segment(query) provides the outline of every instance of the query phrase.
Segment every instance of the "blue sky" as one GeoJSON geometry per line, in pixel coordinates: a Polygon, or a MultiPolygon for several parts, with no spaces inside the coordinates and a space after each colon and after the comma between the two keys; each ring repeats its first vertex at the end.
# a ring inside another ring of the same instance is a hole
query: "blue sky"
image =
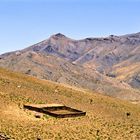
{"type": "Polygon", "coordinates": [[[98,37],[107,36],[111,34],[119,35],[140,32],[140,0],[0,0],[0,54],[6,52],[15,50],[22,49],[40,41],[46,39],[51,35],[59,32],[64,34],[69,37],[76,39],[80,39],[88,37],[98,37]]]}

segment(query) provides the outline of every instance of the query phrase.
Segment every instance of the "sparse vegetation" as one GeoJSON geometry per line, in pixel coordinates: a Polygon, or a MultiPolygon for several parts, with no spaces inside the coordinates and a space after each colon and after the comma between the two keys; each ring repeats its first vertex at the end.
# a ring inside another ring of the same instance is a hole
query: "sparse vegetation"
{"type": "Polygon", "coordinates": [[[129,102],[104,96],[97,93],[93,92],[82,91],[82,89],[78,89],[64,85],[42,80],[40,80],[17,73],[11,72],[0,68],[0,79],[2,79],[0,83],[0,131],[11,138],[15,138],[15,140],[24,140],[22,139],[31,140],[35,140],[39,139],[44,140],[68,140],[72,139],[77,140],[77,139],[88,140],[127,140],[138,139],[140,135],[140,105],[138,104],[135,105],[129,102]],[[22,108],[24,103],[38,103],[42,104],[47,103],[61,103],[87,112],[87,115],[83,117],[71,118],[57,119],[53,117],[46,115],[39,118],[35,117],[36,112],[29,111],[22,108]],[[20,88],[17,87],[21,84],[20,88]],[[55,92],[56,88],[58,92],[55,92]]]}

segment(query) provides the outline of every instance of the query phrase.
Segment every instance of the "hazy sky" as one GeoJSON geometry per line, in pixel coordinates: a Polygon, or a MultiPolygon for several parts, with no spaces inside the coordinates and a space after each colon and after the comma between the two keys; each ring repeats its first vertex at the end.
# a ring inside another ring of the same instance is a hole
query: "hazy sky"
{"type": "Polygon", "coordinates": [[[42,40],[47,39],[51,35],[60,32],[71,38],[79,39],[87,37],[107,36],[111,34],[119,35],[131,33],[140,32],[140,0],[0,0],[0,54],[9,51],[21,49],[29,46],[42,40]]]}

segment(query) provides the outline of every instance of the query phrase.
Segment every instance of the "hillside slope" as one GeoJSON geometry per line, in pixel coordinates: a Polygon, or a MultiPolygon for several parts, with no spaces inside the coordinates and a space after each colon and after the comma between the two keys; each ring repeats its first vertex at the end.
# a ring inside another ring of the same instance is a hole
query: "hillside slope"
{"type": "Polygon", "coordinates": [[[122,139],[130,140],[135,139],[139,139],[140,135],[140,104],[133,104],[129,102],[100,95],[95,92],[89,92],[83,89],[79,89],[49,81],[36,79],[30,76],[26,76],[22,74],[11,72],[0,68],[0,128],[0,132],[16,140],[28,139],[29,140],[35,140],[39,138],[43,140],[54,139],[60,139],[64,140],[75,139],[89,139],[87,140],[100,139],[102,140],[107,139],[118,140],[122,139]],[[36,104],[49,103],[59,103],[82,110],[87,112],[87,115],[85,117],[58,119],[48,116],[44,115],[39,119],[35,117],[36,112],[31,112],[23,109],[23,103],[32,103],[36,104]],[[129,113],[129,116],[126,114],[129,113]]]}

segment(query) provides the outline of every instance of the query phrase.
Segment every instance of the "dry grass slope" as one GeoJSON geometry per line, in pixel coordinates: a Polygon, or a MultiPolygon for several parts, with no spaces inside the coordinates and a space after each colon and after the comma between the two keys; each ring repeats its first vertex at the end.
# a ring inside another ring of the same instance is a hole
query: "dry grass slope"
{"type": "Polygon", "coordinates": [[[92,92],[82,91],[82,89],[78,89],[74,88],[48,81],[35,79],[35,78],[18,73],[11,72],[4,69],[0,69],[0,132],[1,132],[12,138],[15,138],[15,140],[37,140],[37,138],[43,140],[93,140],[136,140],[140,139],[140,105],[135,105],[126,101],[121,101],[121,100],[108,97],[92,92]],[[31,112],[23,109],[23,104],[26,103],[40,104],[47,103],[58,103],[73,107],[87,112],[87,116],[83,117],[59,119],[44,115],[40,118],[35,118],[35,112],[31,112]]]}

